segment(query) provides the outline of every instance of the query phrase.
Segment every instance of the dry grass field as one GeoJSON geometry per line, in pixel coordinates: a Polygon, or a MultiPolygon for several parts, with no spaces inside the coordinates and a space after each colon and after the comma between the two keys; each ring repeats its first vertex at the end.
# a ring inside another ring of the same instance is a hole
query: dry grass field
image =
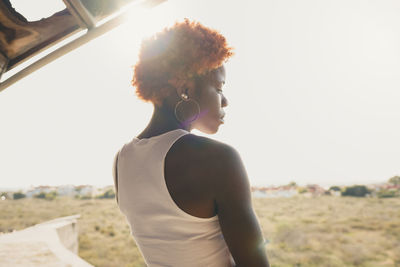
{"type": "MultiPolygon", "coordinates": [[[[267,252],[272,266],[278,267],[291,266],[322,266],[326,267],[335,266],[363,266],[367,267],[390,266],[400,266],[400,198],[383,199],[369,198],[335,197],[324,196],[315,198],[254,199],[254,206],[265,236],[270,242],[267,246],[267,252]]],[[[0,202],[0,232],[7,232],[24,228],[53,218],[75,214],[81,214],[79,225],[79,255],[87,261],[96,266],[145,266],[132,238],[124,216],[120,213],[113,199],[94,199],[82,200],[70,198],[57,198],[53,200],[35,199],[5,200],[0,202]]]]}

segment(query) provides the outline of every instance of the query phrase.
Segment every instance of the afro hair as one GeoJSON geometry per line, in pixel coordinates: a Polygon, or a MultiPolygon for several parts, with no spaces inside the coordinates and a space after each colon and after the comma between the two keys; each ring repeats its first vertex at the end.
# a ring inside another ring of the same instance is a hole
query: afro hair
{"type": "Polygon", "coordinates": [[[160,106],[165,98],[171,94],[177,87],[186,86],[192,82],[194,78],[202,76],[219,67],[233,55],[232,48],[228,46],[225,37],[215,30],[208,28],[197,22],[190,22],[186,17],[183,22],[176,22],[172,27],[166,28],[149,38],[143,40],[140,48],[139,59],[134,68],[134,73],[132,81],[132,85],[136,88],[136,95],[145,102],[149,101],[160,106]]]}

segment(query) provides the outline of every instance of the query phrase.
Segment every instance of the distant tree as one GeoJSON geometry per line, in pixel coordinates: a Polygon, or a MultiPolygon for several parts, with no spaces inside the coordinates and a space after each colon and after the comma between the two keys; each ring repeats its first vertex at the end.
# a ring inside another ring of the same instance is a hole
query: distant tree
{"type": "Polygon", "coordinates": [[[41,192],[33,196],[35,198],[50,200],[54,200],[58,194],[56,191],[52,191],[48,193],[42,192],[41,192]]]}
{"type": "Polygon", "coordinates": [[[388,184],[389,183],[396,185],[400,185],[400,176],[394,176],[388,180],[388,184]]]}
{"type": "Polygon", "coordinates": [[[85,200],[94,198],[89,194],[85,194],[87,195],[75,195],[75,198],[78,199],[85,200]]]}
{"type": "Polygon", "coordinates": [[[39,193],[34,195],[33,197],[35,198],[44,199],[46,195],[46,193],[45,192],[41,192],[39,193]]]}
{"type": "Polygon", "coordinates": [[[398,197],[399,195],[399,193],[397,191],[393,190],[380,190],[377,194],[378,198],[389,198],[398,197]]]}
{"type": "Polygon", "coordinates": [[[368,194],[370,193],[370,192],[366,186],[362,185],[355,185],[353,186],[347,187],[342,191],[341,195],[344,196],[364,197],[368,194]]]}
{"type": "Polygon", "coordinates": [[[295,187],[297,186],[297,183],[293,181],[291,181],[288,185],[288,186],[295,187]]]}
{"type": "Polygon", "coordinates": [[[328,189],[330,190],[335,191],[341,191],[341,188],[338,186],[332,186],[328,189]]]}
{"type": "Polygon", "coordinates": [[[45,199],[50,200],[51,200],[55,199],[58,195],[59,194],[55,191],[52,191],[50,192],[45,195],[45,199]]]}
{"type": "Polygon", "coordinates": [[[101,199],[105,198],[107,199],[111,198],[115,198],[115,193],[113,189],[110,189],[108,190],[102,194],[98,196],[97,197],[97,198],[101,198],[101,199]]]}
{"type": "Polygon", "coordinates": [[[15,199],[21,199],[26,197],[26,195],[21,192],[17,192],[13,193],[13,199],[17,200],[15,199]]]}
{"type": "Polygon", "coordinates": [[[298,187],[297,190],[298,193],[301,194],[308,192],[307,188],[303,187],[298,187]]]}

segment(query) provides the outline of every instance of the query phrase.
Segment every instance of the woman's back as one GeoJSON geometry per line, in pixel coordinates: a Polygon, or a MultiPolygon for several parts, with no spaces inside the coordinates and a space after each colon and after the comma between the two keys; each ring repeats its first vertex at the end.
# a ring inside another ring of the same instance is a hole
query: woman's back
{"type": "MultiPolygon", "coordinates": [[[[201,179],[197,171],[193,172],[195,166],[202,163],[195,161],[202,155],[191,153],[184,140],[188,140],[188,131],[181,129],[177,129],[154,137],[139,139],[135,138],[121,149],[117,163],[117,195],[119,208],[126,217],[130,225],[132,234],[148,266],[233,266],[233,260],[223,237],[215,209],[211,191],[208,187],[207,177],[201,179]],[[188,181],[183,181],[185,176],[188,181]]],[[[202,150],[197,147],[197,152],[202,150]]]]}

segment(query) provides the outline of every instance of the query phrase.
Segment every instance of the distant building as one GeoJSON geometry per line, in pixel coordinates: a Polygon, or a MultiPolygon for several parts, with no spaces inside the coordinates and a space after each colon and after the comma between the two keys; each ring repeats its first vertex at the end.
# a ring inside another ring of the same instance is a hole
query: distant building
{"type": "Polygon", "coordinates": [[[298,194],[297,190],[295,186],[279,186],[277,187],[263,187],[259,188],[255,187],[252,188],[252,196],[258,198],[277,198],[282,197],[286,198],[288,197],[292,197],[298,194]]]}
{"type": "Polygon", "coordinates": [[[43,192],[44,193],[48,193],[52,191],[56,191],[57,189],[56,187],[48,186],[38,186],[31,189],[28,189],[25,193],[26,197],[30,198],[33,197],[33,196],[43,192]]]}
{"type": "Polygon", "coordinates": [[[266,192],[264,191],[259,190],[255,190],[253,191],[252,192],[252,196],[256,198],[266,198],[267,196],[266,192]]]}
{"type": "MultiPolygon", "coordinates": [[[[306,189],[310,196],[314,197],[317,196],[321,196],[325,194],[326,194],[327,190],[326,190],[322,187],[316,184],[308,184],[310,185],[306,185],[306,189]]],[[[306,195],[308,195],[307,192],[306,195]]]]}
{"type": "Polygon", "coordinates": [[[56,192],[57,192],[59,196],[74,196],[76,194],[75,187],[74,185],[62,185],[57,187],[56,192]]]}
{"type": "Polygon", "coordinates": [[[76,186],[75,189],[78,195],[83,196],[89,196],[93,197],[97,195],[99,193],[99,189],[92,185],[78,185],[80,186],[76,186]]]}
{"type": "Polygon", "coordinates": [[[400,191],[400,185],[396,184],[386,183],[376,183],[378,184],[373,184],[367,185],[367,188],[371,191],[371,195],[372,197],[376,197],[380,191],[400,191]]]}
{"type": "Polygon", "coordinates": [[[328,191],[331,196],[341,196],[341,191],[330,190],[328,191]]]}

